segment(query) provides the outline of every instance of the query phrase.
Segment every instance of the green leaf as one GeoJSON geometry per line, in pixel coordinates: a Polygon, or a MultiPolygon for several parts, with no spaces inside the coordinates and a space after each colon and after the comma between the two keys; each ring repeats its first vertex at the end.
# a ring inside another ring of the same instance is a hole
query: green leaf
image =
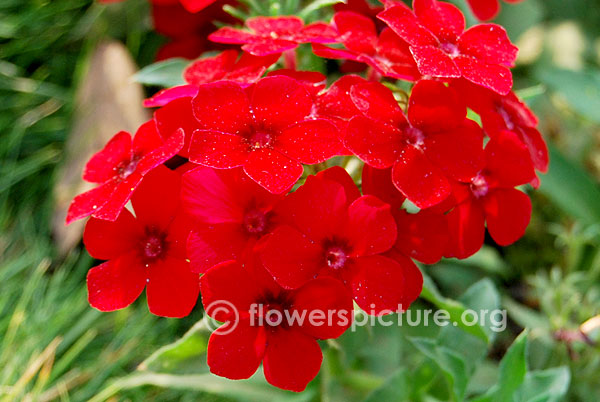
{"type": "Polygon", "coordinates": [[[407,369],[401,368],[390,376],[383,385],[373,391],[365,398],[364,402],[395,401],[400,402],[409,400],[410,392],[410,382],[407,369]]]}
{"type": "Polygon", "coordinates": [[[197,323],[181,338],[175,342],[161,348],[156,351],[139,365],[138,369],[144,371],[152,371],[158,373],[174,373],[197,374],[207,371],[204,355],[207,349],[207,345],[209,334],[205,327],[205,321],[202,320],[197,323]]]}
{"type": "MultiPolygon", "coordinates": [[[[557,206],[573,217],[589,224],[600,222],[600,190],[598,186],[588,174],[581,168],[566,158],[555,148],[549,143],[550,159],[551,162],[548,173],[541,177],[541,185],[539,190],[547,196],[557,206]]],[[[597,109],[600,110],[600,104],[597,109]]]]}
{"type": "Polygon", "coordinates": [[[422,353],[429,358],[441,370],[449,385],[455,400],[463,400],[468,381],[468,377],[465,363],[461,356],[455,352],[443,346],[438,345],[435,340],[424,338],[408,337],[409,341],[422,353]]]}
{"type": "Polygon", "coordinates": [[[334,5],[334,4],[343,3],[345,0],[314,0],[299,12],[298,16],[303,19],[307,19],[310,15],[312,13],[322,8],[334,5]]]}
{"type": "Polygon", "coordinates": [[[485,278],[472,285],[458,300],[466,306],[475,311],[480,315],[481,325],[487,335],[489,342],[493,342],[498,329],[494,326],[496,317],[491,316],[492,313],[500,309],[500,296],[493,282],[489,279],[485,278]]]}
{"type": "Polygon", "coordinates": [[[535,72],[536,78],[561,95],[577,113],[594,122],[600,123],[600,115],[597,110],[600,110],[600,70],[578,71],[565,70],[553,67],[545,67],[539,69],[535,72]]]}
{"type": "Polygon", "coordinates": [[[420,296],[440,309],[445,310],[449,313],[450,320],[454,325],[475,336],[483,340],[484,342],[489,343],[490,339],[487,332],[478,324],[470,325],[463,320],[463,315],[467,309],[463,304],[457,301],[443,297],[429,276],[423,273],[423,290],[420,296]]]}
{"type": "Polygon", "coordinates": [[[494,400],[501,402],[513,400],[513,395],[523,382],[527,371],[527,331],[523,331],[516,339],[507,351],[500,363],[500,376],[498,384],[498,388],[494,400]]]}
{"type": "Polygon", "coordinates": [[[191,63],[187,60],[179,58],[173,58],[165,61],[155,63],[143,68],[134,75],[133,79],[137,82],[147,85],[154,85],[167,88],[186,84],[183,78],[183,70],[191,63]]]}
{"type": "Polygon", "coordinates": [[[563,366],[541,371],[534,371],[527,373],[524,381],[517,393],[515,400],[518,402],[556,402],[562,400],[569,388],[571,377],[568,367],[563,366]]]}

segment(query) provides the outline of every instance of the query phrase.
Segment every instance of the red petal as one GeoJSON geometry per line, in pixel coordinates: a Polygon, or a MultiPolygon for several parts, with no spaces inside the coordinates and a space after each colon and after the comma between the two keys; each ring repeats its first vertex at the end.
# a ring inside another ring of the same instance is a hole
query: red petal
{"type": "Polygon", "coordinates": [[[97,183],[103,183],[111,179],[116,175],[115,169],[121,162],[130,162],[132,155],[132,139],[130,134],[122,130],[114,136],[105,146],[102,150],[96,153],[87,163],[84,170],[83,179],[90,182],[97,183]]]}
{"type": "Polygon", "coordinates": [[[441,2],[434,0],[414,0],[413,5],[414,11],[421,23],[425,26],[444,43],[452,43],[456,42],[457,37],[462,34],[465,28],[465,18],[459,9],[454,5],[449,3],[441,2]]]}
{"type": "MultiPolygon", "coordinates": [[[[132,146],[133,154],[140,157],[150,153],[163,145],[163,141],[157,129],[157,126],[155,120],[149,120],[140,126],[136,132],[135,136],[133,138],[132,146]]],[[[174,133],[169,133],[165,138],[169,137],[174,133]]]]}
{"type": "Polygon", "coordinates": [[[457,78],[461,76],[461,72],[452,58],[436,46],[411,46],[410,50],[413,55],[419,71],[423,76],[427,76],[447,78],[457,78]]]}
{"type": "Polygon", "coordinates": [[[74,221],[91,215],[107,203],[111,196],[114,192],[117,185],[117,181],[110,181],[84,193],[77,195],[70,204],[67,214],[66,220],[66,224],[69,224],[74,221]]]}
{"type": "Polygon", "coordinates": [[[384,169],[376,169],[366,164],[363,166],[362,177],[362,187],[363,193],[372,195],[389,204],[394,209],[400,208],[406,199],[402,193],[394,186],[391,176],[392,168],[384,169]]]}
{"type": "Polygon", "coordinates": [[[249,43],[259,39],[260,37],[256,35],[243,30],[231,28],[232,27],[223,27],[218,30],[210,34],[208,38],[214,42],[232,44],[240,44],[249,43]]]}
{"type": "Polygon", "coordinates": [[[467,0],[468,3],[475,16],[481,21],[491,20],[497,15],[500,9],[498,0],[467,0]]]}
{"type": "Polygon", "coordinates": [[[198,90],[197,86],[193,85],[184,85],[165,89],[160,91],[153,96],[149,98],[144,100],[143,106],[148,108],[153,107],[158,107],[166,105],[172,101],[180,98],[193,97],[197,94],[198,90]]]}
{"type": "Polygon", "coordinates": [[[408,113],[408,118],[412,125],[426,132],[433,132],[444,131],[461,125],[464,121],[467,114],[467,109],[465,103],[457,91],[444,85],[444,83],[437,81],[425,80],[421,80],[414,86],[409,100],[408,113]]]}
{"type": "Polygon", "coordinates": [[[216,320],[224,322],[236,319],[242,313],[250,311],[251,305],[257,302],[261,289],[258,288],[255,279],[236,261],[228,261],[217,265],[205,272],[200,279],[200,286],[203,306],[207,314],[216,320]]]}
{"type": "Polygon", "coordinates": [[[418,21],[416,17],[408,7],[401,3],[394,3],[394,5],[385,9],[385,10],[376,16],[383,21],[403,39],[412,46],[425,46],[430,45],[437,46],[439,43],[436,37],[418,21]]]}
{"type": "Polygon", "coordinates": [[[426,157],[421,150],[411,146],[405,147],[398,160],[392,169],[392,180],[395,186],[412,202],[417,206],[422,209],[438,204],[442,201],[450,194],[451,188],[447,179],[438,167],[434,166],[426,157]]]}
{"type": "Polygon", "coordinates": [[[351,99],[349,93],[352,86],[356,84],[367,82],[362,78],[355,75],[345,75],[332,84],[328,90],[317,98],[316,106],[319,115],[326,116],[333,116],[345,119],[349,119],[359,113],[351,99]]]}
{"type": "Polygon", "coordinates": [[[347,208],[349,203],[346,194],[344,186],[336,181],[330,180],[323,176],[309,176],[305,184],[289,195],[278,205],[277,212],[282,222],[292,225],[306,235],[313,241],[319,243],[336,234],[344,226],[347,219],[347,208]]]}
{"type": "Polygon", "coordinates": [[[347,11],[345,12],[338,12],[333,16],[333,21],[340,35],[342,43],[349,49],[356,52],[373,55],[375,51],[375,47],[377,40],[377,36],[375,26],[372,19],[354,12],[347,11]]]}
{"type": "Polygon", "coordinates": [[[238,52],[234,50],[226,50],[213,57],[208,57],[197,60],[191,64],[185,69],[183,74],[185,81],[192,85],[199,86],[203,84],[208,83],[222,79],[228,71],[232,69],[238,57],[238,52]]]}
{"type": "Polygon", "coordinates": [[[191,312],[195,305],[199,294],[199,275],[191,272],[189,265],[186,261],[173,258],[165,258],[167,259],[154,261],[149,267],[149,277],[147,287],[147,291],[148,306],[151,313],[159,316],[180,318],[186,316],[191,312]]]}
{"type": "Polygon", "coordinates": [[[297,42],[293,41],[278,39],[262,39],[262,40],[247,44],[242,46],[242,50],[256,56],[260,56],[279,55],[285,51],[294,49],[298,46],[297,42]]]}
{"type": "Polygon", "coordinates": [[[432,135],[425,139],[425,152],[428,158],[450,177],[463,182],[469,181],[484,167],[483,132],[477,123],[470,120],[464,120],[464,124],[454,129],[444,132],[432,135]]]}
{"type": "Polygon", "coordinates": [[[180,0],[181,5],[189,12],[192,13],[196,13],[202,10],[215,2],[217,0],[180,0]]]}
{"type": "Polygon", "coordinates": [[[385,28],[381,33],[376,47],[377,55],[374,59],[375,63],[371,64],[385,76],[410,81],[415,81],[421,77],[409,48],[408,44],[389,28],[385,28]]]}
{"type": "Polygon", "coordinates": [[[350,206],[348,211],[349,219],[347,228],[345,231],[351,242],[352,248],[352,257],[377,254],[382,253],[390,249],[396,241],[397,233],[396,224],[390,210],[390,206],[373,196],[365,195],[353,202],[350,206]]]}
{"type": "Polygon", "coordinates": [[[230,324],[226,324],[215,331],[211,335],[208,343],[207,358],[207,363],[212,373],[224,377],[236,380],[249,378],[255,373],[259,366],[264,354],[266,343],[266,335],[263,327],[253,326],[242,323],[232,328],[230,324]]]}
{"type": "Polygon", "coordinates": [[[511,70],[503,66],[488,64],[472,57],[460,56],[453,59],[464,78],[478,85],[490,89],[499,94],[504,95],[511,91],[513,83],[511,70]]]}
{"type": "Polygon", "coordinates": [[[382,315],[404,310],[408,307],[403,304],[408,291],[405,271],[414,269],[414,263],[408,258],[404,258],[399,262],[387,257],[379,255],[361,257],[353,260],[352,268],[343,271],[344,278],[351,290],[356,303],[369,315],[382,315]]]}
{"type": "Polygon", "coordinates": [[[256,84],[252,93],[251,102],[255,118],[258,125],[268,128],[275,129],[282,129],[303,120],[306,116],[310,114],[312,106],[312,100],[307,90],[297,81],[291,78],[283,76],[271,76],[261,80],[256,84]]]}
{"type": "Polygon", "coordinates": [[[409,257],[393,249],[384,255],[396,261],[403,267],[404,283],[405,283],[402,294],[402,309],[403,311],[407,310],[414,301],[420,296],[423,285],[423,277],[420,270],[409,257]]]}
{"type": "Polygon", "coordinates": [[[83,236],[84,245],[89,254],[95,259],[108,260],[116,258],[133,249],[136,245],[141,235],[141,228],[132,214],[126,208],[114,222],[107,221],[94,218],[89,219],[86,224],[83,236]]]}
{"type": "Polygon", "coordinates": [[[300,31],[304,27],[304,22],[300,18],[292,16],[274,17],[266,17],[260,16],[247,19],[246,22],[246,26],[256,33],[271,36],[273,33],[278,34],[288,34],[300,31]]]}
{"type": "Polygon", "coordinates": [[[163,141],[156,130],[154,122],[152,120],[152,129],[151,134],[147,136],[141,136],[139,129],[134,140],[134,151],[137,155],[141,153],[144,155],[138,163],[136,167],[136,172],[139,172],[142,176],[159,165],[170,159],[183,149],[185,138],[183,129],[179,129],[170,134],[170,136],[163,141]]]}
{"type": "Polygon", "coordinates": [[[355,200],[361,196],[360,191],[356,185],[354,181],[347,171],[343,168],[339,166],[335,166],[319,172],[316,176],[318,178],[335,181],[343,186],[345,191],[346,199],[347,203],[351,203],[355,200]]]}
{"type": "Polygon", "coordinates": [[[339,35],[336,29],[330,25],[322,22],[316,22],[306,26],[301,30],[300,34],[295,36],[295,40],[301,43],[330,43],[339,42],[339,35]]]}
{"type": "Polygon", "coordinates": [[[471,56],[485,63],[502,65],[509,67],[513,67],[518,52],[518,48],[512,44],[504,28],[495,24],[479,24],[468,29],[459,39],[458,46],[461,54],[471,56]]]}
{"type": "Polygon", "coordinates": [[[397,209],[394,212],[398,230],[398,236],[395,248],[403,254],[411,257],[425,264],[433,264],[439,261],[443,255],[448,241],[448,231],[446,219],[443,215],[424,210],[416,214],[410,214],[403,210],[397,209]]]}
{"type": "Polygon", "coordinates": [[[277,138],[275,146],[279,150],[286,155],[305,164],[313,164],[322,162],[342,152],[343,147],[338,137],[338,133],[336,127],[326,119],[316,119],[302,122],[283,130],[277,138]]]}
{"type": "Polygon", "coordinates": [[[249,241],[248,237],[242,230],[240,224],[232,223],[225,223],[203,228],[191,233],[188,239],[187,248],[192,271],[199,273],[203,273],[217,264],[226,261],[239,259],[249,241]]]}
{"type": "Polygon", "coordinates": [[[353,309],[352,296],[340,281],[336,279],[323,277],[310,281],[298,289],[293,294],[293,306],[290,310],[290,314],[297,313],[299,317],[306,317],[298,330],[312,337],[320,339],[329,339],[338,337],[351,325],[353,314],[353,309]],[[328,317],[318,317],[314,311],[332,314],[328,317]],[[311,312],[314,318],[311,320],[311,312]]]}
{"type": "Polygon", "coordinates": [[[275,150],[265,149],[258,149],[249,154],[248,159],[244,165],[244,170],[246,174],[262,187],[273,194],[281,194],[288,191],[298,180],[302,175],[304,171],[302,165],[275,150]]]}
{"type": "Polygon", "coordinates": [[[190,97],[187,97],[174,100],[165,106],[155,111],[154,116],[158,131],[160,135],[163,139],[167,139],[179,129],[183,129],[185,138],[183,147],[180,153],[180,156],[187,157],[190,143],[193,132],[201,127],[198,123],[193,114],[190,97]]]}
{"type": "Polygon", "coordinates": [[[360,57],[359,53],[342,49],[333,48],[329,47],[319,44],[313,44],[312,47],[314,54],[322,58],[350,60],[358,61],[360,57]]]}
{"type": "Polygon", "coordinates": [[[160,229],[164,230],[170,225],[178,211],[180,204],[181,178],[180,174],[167,168],[162,164],[146,175],[141,183],[131,197],[131,202],[137,218],[144,226],[155,226],[160,229]]]}
{"type": "Polygon", "coordinates": [[[377,82],[366,82],[353,85],[350,90],[350,95],[353,102],[358,110],[370,118],[394,125],[400,126],[406,124],[406,119],[393,94],[390,90],[383,85],[377,82]]]}
{"type": "Polygon", "coordinates": [[[277,228],[267,239],[260,253],[262,262],[267,270],[273,277],[278,284],[284,288],[293,289],[300,287],[310,280],[314,279],[322,267],[323,258],[321,247],[316,245],[301,233],[288,225],[284,225],[277,228]]]}
{"type": "Polygon", "coordinates": [[[103,206],[97,209],[93,212],[92,216],[96,218],[112,221],[116,220],[123,209],[132,196],[132,194],[144,178],[136,172],[135,172],[116,185],[113,192],[103,206]]]}
{"type": "Polygon", "coordinates": [[[532,162],[530,158],[528,150],[515,133],[509,131],[505,131],[500,134],[493,137],[488,143],[485,149],[486,163],[486,171],[488,175],[502,187],[512,187],[528,183],[535,177],[535,173],[532,162]]]}
{"type": "Polygon", "coordinates": [[[288,330],[282,329],[272,333],[268,333],[268,345],[264,356],[263,365],[264,372],[266,379],[270,384],[280,388],[297,392],[303,391],[311,380],[315,378],[319,371],[322,360],[322,355],[320,347],[314,338],[308,336],[296,330],[288,330]]]}
{"type": "Polygon", "coordinates": [[[189,149],[189,158],[191,162],[220,169],[227,169],[237,167],[243,165],[247,160],[250,154],[250,150],[246,140],[241,136],[206,130],[197,130],[193,133],[189,149]]]}
{"type": "Polygon", "coordinates": [[[363,116],[355,116],[350,121],[347,128],[347,132],[344,142],[345,146],[360,158],[372,167],[383,169],[392,166],[402,152],[402,132],[397,128],[386,124],[382,124],[363,116]]]}
{"type": "Polygon", "coordinates": [[[536,169],[544,173],[548,170],[549,160],[548,150],[547,145],[538,129],[525,127],[520,130],[521,138],[529,150],[532,161],[536,169]]]}
{"type": "Polygon", "coordinates": [[[111,260],[90,269],[87,275],[88,299],[91,306],[101,311],[105,312],[118,310],[126,307],[133,303],[143,291],[146,284],[146,272],[142,264],[138,259],[135,253],[128,253],[116,259],[111,260]]]}
{"type": "Polygon", "coordinates": [[[201,127],[207,130],[216,131],[232,134],[239,134],[247,132],[252,122],[250,107],[250,103],[245,91],[240,85],[232,82],[222,81],[203,85],[199,89],[198,94],[193,99],[192,104],[193,112],[201,127]]]}
{"type": "Polygon", "coordinates": [[[458,205],[446,215],[448,220],[449,230],[449,238],[448,247],[445,256],[463,259],[475,254],[483,245],[485,231],[484,216],[483,211],[479,204],[473,201],[467,201],[458,205]]]}
{"type": "Polygon", "coordinates": [[[502,246],[506,246],[513,243],[523,236],[530,220],[532,207],[529,197],[524,193],[515,189],[498,189],[493,191],[484,198],[484,210],[488,231],[496,243],[502,246]]]}

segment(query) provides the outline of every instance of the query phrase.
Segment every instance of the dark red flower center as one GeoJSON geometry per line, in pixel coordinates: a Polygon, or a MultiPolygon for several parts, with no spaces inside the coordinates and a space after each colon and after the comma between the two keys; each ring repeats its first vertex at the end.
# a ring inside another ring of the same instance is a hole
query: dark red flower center
{"type": "Polygon", "coordinates": [[[471,191],[476,198],[479,198],[484,196],[488,194],[489,186],[486,179],[482,175],[478,175],[472,179],[470,186],[471,191]]]}
{"type": "Polygon", "coordinates": [[[167,234],[154,227],[147,227],[141,242],[141,255],[143,260],[147,263],[164,257],[168,247],[167,234]]]}
{"type": "Polygon", "coordinates": [[[457,45],[453,43],[441,43],[439,47],[439,48],[449,56],[453,58],[459,56],[460,53],[457,45]]]}
{"type": "Polygon", "coordinates": [[[291,301],[286,293],[283,292],[276,295],[269,293],[265,294],[259,302],[262,308],[261,311],[264,325],[266,325],[274,328],[279,327],[285,327],[290,326],[287,317],[286,312],[292,305],[291,301]]]}
{"type": "Polygon", "coordinates": [[[335,245],[331,245],[325,249],[325,260],[329,268],[335,269],[339,269],[344,268],[349,257],[346,247],[335,245]]]}
{"type": "Polygon", "coordinates": [[[268,224],[268,218],[266,213],[257,209],[253,209],[246,212],[243,218],[243,226],[247,233],[254,235],[260,235],[266,232],[268,224]]]}
{"type": "Polygon", "coordinates": [[[249,146],[254,150],[266,148],[271,148],[273,141],[273,137],[270,133],[263,131],[257,131],[252,133],[248,140],[249,146]]]}

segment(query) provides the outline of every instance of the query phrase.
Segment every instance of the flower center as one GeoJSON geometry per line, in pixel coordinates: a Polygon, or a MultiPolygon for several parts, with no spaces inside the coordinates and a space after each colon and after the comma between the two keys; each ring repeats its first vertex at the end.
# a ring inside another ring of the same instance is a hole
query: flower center
{"type": "Polygon", "coordinates": [[[270,148],[273,142],[273,138],[271,134],[262,131],[253,133],[249,140],[249,145],[253,150],[265,148],[270,148]]]}
{"type": "Polygon", "coordinates": [[[134,156],[134,157],[127,161],[123,161],[116,166],[115,169],[120,177],[121,179],[125,179],[129,176],[136,170],[139,160],[139,158],[138,158],[134,156]]]}
{"type": "Polygon", "coordinates": [[[250,210],[244,215],[243,222],[243,226],[246,231],[250,234],[259,235],[265,232],[267,228],[268,222],[267,217],[265,213],[259,210],[250,210]]]}
{"type": "Polygon", "coordinates": [[[331,246],[326,250],[325,257],[328,267],[335,269],[340,269],[344,267],[348,258],[347,252],[343,247],[337,246],[331,246]]]}
{"type": "Polygon", "coordinates": [[[484,196],[488,193],[489,187],[487,182],[485,178],[481,175],[477,175],[476,177],[472,179],[470,187],[471,191],[476,198],[479,198],[484,196]]]}
{"type": "Polygon", "coordinates": [[[146,228],[145,234],[142,240],[141,245],[141,251],[142,259],[147,262],[153,261],[157,259],[161,258],[165,255],[167,250],[167,246],[166,233],[164,233],[155,228],[146,228]]]}
{"type": "Polygon", "coordinates": [[[460,54],[457,45],[452,43],[441,43],[439,47],[444,52],[452,58],[456,57],[460,54]]]}
{"type": "Polygon", "coordinates": [[[412,145],[417,147],[421,147],[424,143],[425,136],[423,132],[419,129],[411,126],[405,129],[405,138],[408,143],[412,145]]]}

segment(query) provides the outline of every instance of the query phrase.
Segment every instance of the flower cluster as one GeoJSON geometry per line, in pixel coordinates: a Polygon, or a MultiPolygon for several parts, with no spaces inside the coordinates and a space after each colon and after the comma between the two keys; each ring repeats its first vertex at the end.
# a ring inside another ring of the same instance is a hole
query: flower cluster
{"type": "Polygon", "coordinates": [[[318,373],[322,358],[317,340],[338,337],[350,326],[353,303],[371,315],[405,311],[421,292],[422,275],[414,261],[432,265],[443,257],[467,258],[482,248],[486,228],[495,243],[506,246],[521,238],[530,220],[531,202],[521,186],[538,186],[537,172],[548,168],[548,153],[533,113],[512,91],[511,70],[517,51],[502,27],[485,23],[465,29],[465,19],[456,6],[436,0],[414,0],[412,9],[400,2],[388,1],[379,9],[357,0],[338,8],[331,21],[306,24],[296,16],[250,18],[243,29],[224,27],[209,35],[212,41],[242,46],[194,61],[183,74],[187,84],[161,91],[144,103],[155,108],[153,117],[134,136],[121,131],[85,166],[84,179],[98,186],[72,200],[67,222],[91,216],[85,228],[84,243],[92,257],[106,261],[88,272],[89,303],[102,312],[128,307],[146,289],[149,310],[156,315],[181,318],[191,312],[200,293],[207,314],[225,323],[210,337],[207,360],[212,373],[234,379],[249,378],[262,363],[267,381],[280,388],[301,392],[318,373]],[[295,70],[299,45],[321,57],[353,62],[365,76],[346,74],[329,85],[320,72],[295,70]],[[343,319],[321,325],[271,320],[271,313],[307,312],[336,310],[343,319]],[[264,306],[259,324],[249,319],[256,304],[264,306]],[[210,307],[221,301],[235,308],[235,313],[210,307]],[[276,69],[281,57],[287,69],[276,69]]]}

